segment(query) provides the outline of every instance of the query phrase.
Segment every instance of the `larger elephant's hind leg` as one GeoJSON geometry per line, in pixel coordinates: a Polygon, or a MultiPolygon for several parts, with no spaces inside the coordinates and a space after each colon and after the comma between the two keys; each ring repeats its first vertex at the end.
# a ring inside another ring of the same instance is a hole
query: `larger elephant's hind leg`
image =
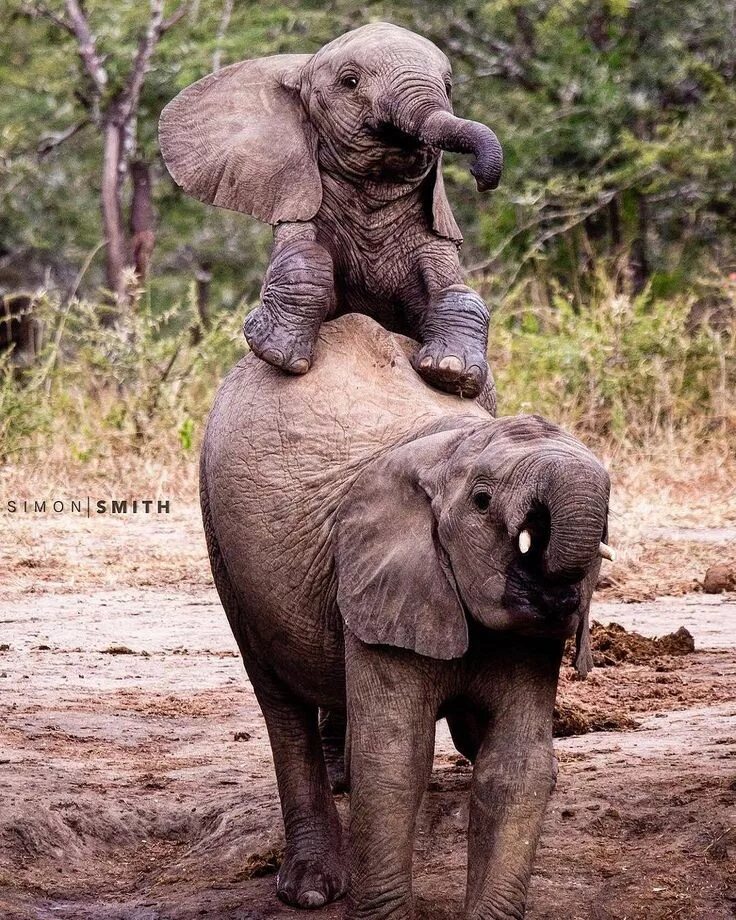
{"type": "Polygon", "coordinates": [[[278,896],[290,905],[298,907],[317,907],[341,897],[347,889],[347,877],[343,859],[340,821],[333,800],[323,754],[318,725],[317,707],[298,700],[274,678],[261,673],[246,662],[256,695],[265,719],[271,744],[282,808],[286,839],[285,855],[277,878],[278,896]]]}
{"type": "Polygon", "coordinates": [[[347,718],[345,713],[334,710],[320,709],[319,724],[322,746],[330,783],[333,793],[342,793],[349,790],[349,780],[346,766],[347,756],[346,752],[347,718]]]}
{"type": "Polygon", "coordinates": [[[260,658],[250,646],[246,630],[247,617],[241,600],[234,590],[213,527],[206,484],[205,452],[202,453],[201,502],[204,528],[215,584],[242,654],[244,662],[266,722],[271,743],[284,821],[286,841],[285,854],[277,879],[278,894],[285,902],[298,907],[317,907],[343,896],[348,885],[343,859],[340,822],[331,793],[318,729],[317,708],[298,701],[276,678],[263,668],[260,658]]]}
{"type": "Polygon", "coordinates": [[[457,750],[472,763],[474,763],[483,740],[486,735],[489,721],[488,716],[478,710],[467,701],[463,700],[451,703],[444,713],[453,743],[457,750]]]}

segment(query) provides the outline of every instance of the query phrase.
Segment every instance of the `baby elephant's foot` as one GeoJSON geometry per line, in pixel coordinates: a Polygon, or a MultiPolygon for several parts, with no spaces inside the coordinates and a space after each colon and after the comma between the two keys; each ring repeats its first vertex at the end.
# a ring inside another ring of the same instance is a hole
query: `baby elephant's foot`
{"type": "Polygon", "coordinates": [[[321,324],[331,306],[334,295],[333,267],[331,257],[323,247],[313,241],[299,240],[286,245],[277,252],[270,265],[263,287],[261,304],[246,318],[243,330],[251,350],[261,359],[292,374],[305,374],[312,364],[314,347],[321,324]]]}
{"type": "Polygon", "coordinates": [[[415,370],[430,384],[438,388],[464,397],[475,398],[480,394],[488,376],[487,349],[489,315],[486,305],[475,292],[464,286],[459,285],[446,289],[432,298],[427,319],[422,330],[422,346],[412,359],[415,370]]]}
{"type": "Polygon", "coordinates": [[[347,873],[343,866],[340,854],[336,852],[321,858],[311,857],[297,850],[291,850],[287,845],[287,851],[277,877],[277,892],[280,899],[291,906],[301,908],[317,908],[342,897],[347,891],[347,873]]]}
{"type": "Polygon", "coordinates": [[[313,357],[313,351],[319,324],[315,330],[310,329],[286,328],[266,305],[262,304],[247,316],[243,328],[244,334],[252,352],[267,363],[293,374],[304,374],[309,370],[313,357]]]}
{"type": "Polygon", "coordinates": [[[422,347],[415,359],[415,369],[432,386],[463,397],[474,398],[479,395],[488,374],[488,365],[484,354],[476,350],[471,351],[438,343],[431,343],[422,347]]]}

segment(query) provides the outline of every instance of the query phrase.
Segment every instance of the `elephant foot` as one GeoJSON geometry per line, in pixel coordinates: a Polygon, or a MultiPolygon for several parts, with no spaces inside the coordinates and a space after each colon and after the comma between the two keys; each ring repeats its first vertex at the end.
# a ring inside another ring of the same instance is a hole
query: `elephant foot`
{"type": "Polygon", "coordinates": [[[275,322],[270,312],[262,305],[247,316],[243,328],[244,334],[252,352],[264,361],[289,373],[299,375],[306,373],[312,365],[314,346],[319,325],[316,330],[308,329],[286,329],[275,322]]]}
{"type": "Polygon", "coordinates": [[[317,908],[343,897],[347,890],[348,877],[342,861],[338,845],[330,851],[326,848],[329,855],[317,857],[305,854],[304,850],[287,848],[286,855],[277,876],[277,893],[279,898],[290,906],[307,909],[317,908]]]}
{"type": "Polygon", "coordinates": [[[334,297],[333,269],[331,256],[322,246],[311,240],[298,239],[281,246],[273,257],[264,282],[261,305],[246,317],[243,329],[245,337],[252,351],[261,359],[292,374],[305,374],[312,364],[314,347],[321,324],[332,304],[334,297]]]}
{"type": "Polygon", "coordinates": [[[467,398],[475,398],[480,394],[488,374],[488,366],[485,354],[478,349],[468,349],[445,343],[428,343],[421,348],[413,361],[414,368],[426,382],[439,389],[467,398]]]}
{"type": "Polygon", "coordinates": [[[474,398],[481,393],[489,373],[486,354],[487,348],[489,314],[484,302],[474,291],[462,285],[457,285],[445,289],[431,298],[426,319],[420,333],[422,346],[411,360],[415,370],[432,386],[463,397],[474,398]]]}

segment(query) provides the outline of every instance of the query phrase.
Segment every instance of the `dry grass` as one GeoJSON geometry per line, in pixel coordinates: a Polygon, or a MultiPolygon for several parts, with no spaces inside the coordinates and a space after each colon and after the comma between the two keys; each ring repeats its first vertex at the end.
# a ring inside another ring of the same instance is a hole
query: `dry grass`
{"type": "MultiPolygon", "coordinates": [[[[210,584],[197,504],[197,448],[215,389],[227,370],[244,350],[238,315],[222,315],[210,330],[193,329],[197,314],[191,303],[155,311],[144,297],[119,329],[101,329],[94,303],[55,303],[44,295],[37,306],[51,334],[40,364],[19,379],[7,362],[0,362],[0,509],[6,532],[3,591],[72,590],[76,586],[210,584]],[[145,517],[6,514],[6,500],[83,499],[169,499],[171,514],[145,517]]],[[[719,294],[724,317],[718,330],[706,322],[693,327],[690,300],[661,301],[623,296],[603,277],[585,313],[577,314],[562,293],[550,303],[536,303],[522,284],[495,317],[490,359],[499,385],[502,413],[537,411],[573,431],[602,457],[614,478],[610,539],[620,553],[618,563],[604,566],[603,595],[631,600],[698,589],[708,565],[733,558],[736,521],[736,287],[727,284],[719,294]]]]}
{"type": "MultiPolygon", "coordinates": [[[[94,498],[169,498],[171,511],[165,515],[90,516],[19,513],[5,515],[3,596],[50,590],[62,592],[147,585],[163,588],[184,584],[205,589],[211,582],[197,500],[195,456],[167,464],[132,452],[118,455],[110,464],[72,464],[51,456],[44,465],[6,466],[0,473],[0,493],[16,499],[67,498],[90,495],[94,498]]],[[[610,538],[618,553],[617,562],[603,565],[601,597],[634,600],[699,590],[705,571],[711,564],[736,558],[736,459],[725,447],[698,454],[694,444],[675,447],[662,444],[646,458],[621,449],[598,451],[611,471],[613,483],[610,538]]]]}

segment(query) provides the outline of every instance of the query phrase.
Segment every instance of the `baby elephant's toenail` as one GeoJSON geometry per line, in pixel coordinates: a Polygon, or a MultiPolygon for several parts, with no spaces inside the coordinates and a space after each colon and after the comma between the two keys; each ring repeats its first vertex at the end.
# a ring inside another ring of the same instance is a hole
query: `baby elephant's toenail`
{"type": "Polygon", "coordinates": [[[439,369],[445,371],[449,371],[453,373],[460,373],[463,368],[463,364],[461,360],[454,356],[446,356],[439,362],[439,369]]]}
{"type": "Polygon", "coordinates": [[[264,361],[276,366],[283,366],[284,362],[284,355],[277,349],[270,348],[265,350],[264,350],[261,356],[264,361]]]}
{"type": "Polygon", "coordinates": [[[419,362],[419,367],[424,370],[429,369],[432,365],[432,357],[426,356],[419,362]]]}
{"type": "Polygon", "coordinates": [[[309,890],[302,893],[298,898],[299,905],[303,907],[322,907],[326,902],[326,898],[324,894],[315,890],[309,890]]]}
{"type": "Polygon", "coordinates": [[[306,373],[309,369],[310,365],[307,359],[302,358],[295,361],[289,366],[288,370],[292,373],[301,375],[306,373]]]}

